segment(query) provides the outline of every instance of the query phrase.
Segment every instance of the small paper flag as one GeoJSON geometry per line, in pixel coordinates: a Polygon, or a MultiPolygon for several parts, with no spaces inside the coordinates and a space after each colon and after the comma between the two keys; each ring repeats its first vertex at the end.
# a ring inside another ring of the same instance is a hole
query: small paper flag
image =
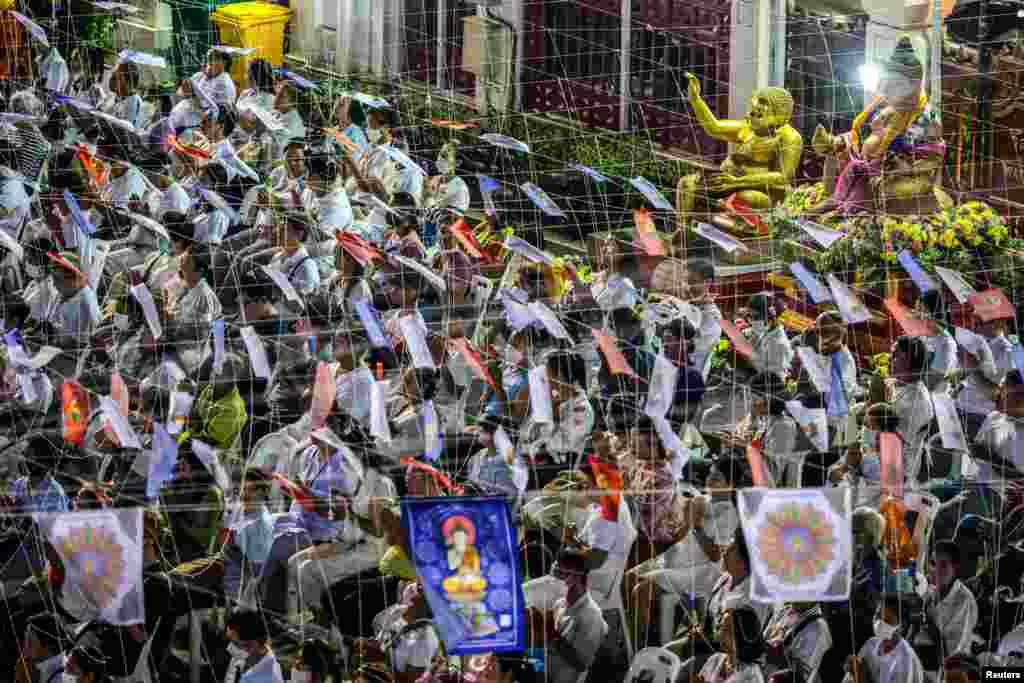
{"type": "Polygon", "coordinates": [[[826,303],[832,300],[830,292],[820,280],[805,266],[799,262],[795,262],[790,265],[790,270],[808,293],[814,303],[819,304],[826,303]]]}
{"type": "Polygon", "coordinates": [[[867,308],[845,283],[841,282],[829,272],[826,277],[833,299],[839,309],[842,318],[848,324],[857,324],[870,320],[871,315],[867,308]]]}
{"type": "Polygon", "coordinates": [[[522,183],[521,188],[535,205],[546,215],[553,217],[565,218],[566,214],[543,189],[532,183],[522,183]]]}
{"type": "Polygon", "coordinates": [[[294,72],[282,69],[280,73],[284,77],[291,81],[304,90],[314,90],[318,87],[317,84],[294,72]]]}
{"type": "Polygon", "coordinates": [[[968,302],[971,306],[975,316],[986,322],[999,319],[1008,319],[1016,317],[1016,311],[1001,289],[993,288],[970,296],[968,302]]]}
{"type": "Polygon", "coordinates": [[[335,380],[328,364],[324,361],[318,363],[314,384],[311,414],[313,429],[318,429],[324,425],[333,408],[337,387],[335,380]]]}
{"type": "Polygon", "coordinates": [[[797,225],[823,247],[827,249],[838,240],[845,236],[845,233],[827,228],[818,224],[804,220],[797,220],[797,225]]]}
{"type": "Polygon", "coordinates": [[[935,266],[936,272],[953,294],[961,305],[967,303],[970,296],[977,293],[975,288],[970,285],[959,272],[939,266],[935,266]]]}
{"type": "Polygon", "coordinates": [[[78,201],[72,193],[68,190],[64,190],[63,197],[65,203],[69,209],[75,222],[83,232],[88,235],[95,235],[96,229],[81,208],[78,201]]]}
{"type": "Polygon", "coordinates": [[[611,182],[609,178],[591,167],[579,164],[571,164],[569,168],[577,171],[589,177],[596,182],[601,183],[606,183],[611,182]]]}
{"type": "Polygon", "coordinates": [[[617,346],[614,336],[609,330],[603,329],[595,329],[591,331],[607,362],[612,374],[625,374],[636,378],[637,376],[633,369],[629,365],[624,356],[617,346]]]}
{"type": "Polygon", "coordinates": [[[144,282],[131,287],[130,291],[142,307],[146,320],[151,332],[153,339],[158,340],[162,335],[162,328],[156,306],[152,294],[144,282]]]}
{"type": "Polygon", "coordinates": [[[92,4],[107,11],[117,12],[119,11],[128,14],[134,14],[139,12],[139,8],[135,6],[126,3],[101,0],[93,0],[92,4]]]}
{"type": "Polygon", "coordinates": [[[111,378],[111,384],[110,397],[117,406],[119,412],[124,416],[128,416],[130,407],[129,394],[127,387],[122,377],[119,372],[115,370],[111,378]]]}
{"type": "Polygon", "coordinates": [[[756,440],[747,446],[746,453],[747,459],[751,467],[753,482],[755,487],[769,488],[773,486],[772,478],[769,473],[762,454],[760,441],[756,440]]]}
{"type": "Polygon", "coordinates": [[[479,128],[479,124],[477,122],[469,121],[461,121],[439,118],[433,118],[430,123],[434,126],[444,128],[451,130],[460,131],[471,129],[479,128]]]}
{"type": "Polygon", "coordinates": [[[387,416],[386,403],[390,385],[388,380],[380,380],[374,382],[371,386],[370,427],[370,435],[386,443],[391,441],[391,434],[387,416]]]}
{"type": "Polygon", "coordinates": [[[802,367],[810,379],[813,386],[819,393],[824,394],[828,392],[831,386],[831,370],[830,359],[819,354],[811,348],[805,345],[797,346],[796,352],[802,367]]]}
{"type": "Polygon", "coordinates": [[[30,34],[34,38],[48,48],[50,45],[46,31],[35,22],[22,14],[12,10],[10,12],[18,22],[22,24],[30,34]]]}
{"type": "Polygon", "coordinates": [[[494,146],[526,153],[530,153],[530,149],[528,145],[518,140],[504,135],[488,133],[480,136],[482,139],[494,146]]]}
{"type": "Polygon", "coordinates": [[[904,474],[903,451],[901,439],[896,433],[882,432],[879,436],[881,471],[881,491],[883,495],[891,496],[899,500],[903,500],[904,474]]]}
{"type": "Polygon", "coordinates": [[[223,319],[213,320],[212,325],[214,340],[214,352],[213,369],[215,375],[219,375],[222,371],[226,356],[225,345],[225,324],[223,319]]]}
{"type": "Polygon", "coordinates": [[[761,234],[767,234],[769,230],[769,226],[762,219],[748,204],[740,199],[737,194],[733,194],[723,202],[724,207],[733,213],[750,226],[754,228],[761,234]]]}
{"type": "Polygon", "coordinates": [[[371,303],[366,298],[362,298],[355,302],[357,314],[367,333],[371,345],[375,348],[391,348],[390,343],[381,326],[377,312],[371,303]]]}
{"type": "Polygon", "coordinates": [[[647,254],[651,256],[663,256],[666,254],[664,245],[657,233],[651,213],[646,209],[637,209],[633,211],[635,227],[635,233],[637,240],[644,249],[647,254]]]}
{"type": "Polygon", "coordinates": [[[911,336],[935,336],[938,332],[933,322],[916,317],[912,312],[897,299],[893,298],[888,298],[883,301],[886,308],[892,315],[903,331],[904,334],[911,336]]]}
{"type": "Polygon", "coordinates": [[[126,417],[120,411],[118,406],[110,397],[102,396],[100,402],[102,409],[114,431],[122,448],[141,449],[142,446],[138,436],[131,427],[126,417]]]}
{"type": "Polygon", "coordinates": [[[425,402],[423,408],[423,418],[424,440],[426,449],[424,455],[426,459],[433,462],[437,460],[441,455],[443,451],[443,438],[441,434],[441,428],[438,416],[432,400],[425,402]]]}
{"type": "Polygon", "coordinates": [[[272,374],[265,348],[261,337],[257,334],[252,326],[245,326],[240,329],[240,334],[247,350],[254,374],[261,379],[269,380],[272,374]]]}
{"type": "Polygon", "coordinates": [[[933,290],[938,289],[938,285],[931,276],[927,274],[921,266],[913,256],[909,250],[905,249],[897,253],[897,259],[906,272],[907,272],[922,294],[933,290]]]}
{"type": "Polygon", "coordinates": [[[733,323],[724,319],[720,321],[721,329],[728,337],[736,353],[740,356],[748,360],[752,358],[754,353],[753,347],[740,330],[737,329],[733,323]]]}
{"type": "Polygon", "coordinates": [[[546,372],[546,366],[541,365],[528,372],[530,409],[533,421],[539,424],[553,424],[553,409],[551,399],[551,391],[546,372]]]}
{"type": "Polygon", "coordinates": [[[830,375],[831,379],[828,397],[827,414],[830,416],[847,416],[849,413],[849,406],[839,360],[840,354],[836,353],[831,355],[830,364],[830,375]]]}
{"type": "Polygon", "coordinates": [[[602,513],[602,518],[610,522],[618,523],[621,495],[624,485],[624,476],[622,470],[615,464],[602,461],[591,454],[588,458],[588,462],[592,470],[597,488],[606,492],[599,500],[602,513]]]}
{"type": "Polygon", "coordinates": [[[416,318],[412,314],[399,319],[399,325],[415,367],[432,369],[436,368],[431,351],[425,337],[424,332],[416,318]]]}
{"type": "Polygon", "coordinates": [[[149,455],[146,488],[147,498],[151,499],[157,496],[163,484],[173,479],[178,457],[179,448],[176,440],[170,435],[162,424],[156,422],[153,428],[152,449],[149,455]]]}
{"type": "Polygon", "coordinates": [[[490,374],[483,362],[479,352],[475,350],[466,338],[461,337],[451,341],[454,348],[458,350],[465,358],[468,364],[477,377],[493,387],[495,386],[495,381],[490,374]]]}
{"type": "Polygon", "coordinates": [[[706,223],[698,223],[694,230],[694,232],[719,246],[728,253],[732,253],[736,251],[750,251],[747,247],[734,238],[715,227],[706,223]]]}
{"type": "Polygon", "coordinates": [[[404,168],[410,171],[424,176],[428,175],[425,170],[404,152],[390,145],[385,145],[382,148],[387,156],[398,163],[404,168]]]}
{"type": "Polygon", "coordinates": [[[678,377],[679,368],[661,353],[656,358],[650,381],[646,403],[644,409],[646,414],[653,417],[664,417],[671,407],[675,397],[675,390],[678,377]]]}
{"type": "Polygon", "coordinates": [[[493,262],[494,258],[489,252],[485,251],[473,231],[462,218],[447,227],[454,237],[455,236],[469,256],[489,262],[493,262]]]}
{"type": "Polygon", "coordinates": [[[62,412],[63,438],[68,443],[81,446],[84,440],[87,428],[89,413],[89,400],[88,395],[80,383],[73,379],[68,379],[63,382],[62,389],[62,412]]]}
{"type": "Polygon", "coordinates": [[[638,176],[630,179],[631,185],[635,188],[654,206],[658,209],[668,211],[673,211],[674,207],[672,205],[649,180],[641,176],[638,176]]]}
{"type": "Polygon", "coordinates": [[[163,57],[141,52],[129,50],[123,50],[119,55],[119,63],[132,62],[140,65],[153,67],[162,69],[167,67],[167,62],[163,57]]]}
{"type": "Polygon", "coordinates": [[[509,234],[504,243],[504,248],[519,254],[534,263],[542,263],[549,266],[554,264],[554,258],[542,250],[530,244],[521,238],[509,234]]]}
{"type": "Polygon", "coordinates": [[[267,275],[278,287],[284,294],[286,299],[295,303],[305,309],[305,301],[301,298],[288,278],[286,274],[274,268],[265,265],[261,267],[267,275]]]}
{"type": "Polygon", "coordinates": [[[528,304],[527,307],[535,320],[539,321],[553,337],[573,343],[572,338],[558,317],[547,305],[540,301],[535,301],[528,304]]]}
{"type": "Polygon", "coordinates": [[[221,461],[216,449],[212,446],[202,441],[192,438],[191,443],[195,455],[214,478],[215,483],[227,494],[231,491],[231,480],[221,461]]]}
{"type": "Polygon", "coordinates": [[[239,47],[223,45],[214,45],[211,49],[228,55],[247,56],[256,53],[256,47],[239,47]]]}

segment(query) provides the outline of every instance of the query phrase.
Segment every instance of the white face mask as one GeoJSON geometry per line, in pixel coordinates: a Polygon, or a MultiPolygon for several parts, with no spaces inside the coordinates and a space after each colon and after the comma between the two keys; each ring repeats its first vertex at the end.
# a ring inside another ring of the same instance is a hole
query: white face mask
{"type": "Polygon", "coordinates": [[[367,138],[370,143],[377,144],[382,139],[383,135],[383,129],[376,129],[368,128],[366,131],[367,138]]]}
{"type": "Polygon", "coordinates": [[[233,658],[246,658],[248,655],[242,648],[235,643],[233,641],[227,645],[227,651],[229,655],[233,658]]]}
{"type": "Polygon", "coordinates": [[[438,160],[436,163],[436,168],[439,175],[448,175],[449,171],[449,163],[445,160],[438,160]]]}
{"type": "Polygon", "coordinates": [[[291,683],[312,683],[312,672],[308,671],[292,669],[290,679],[291,683]]]}
{"type": "Polygon", "coordinates": [[[874,619],[874,634],[878,637],[884,640],[891,640],[897,635],[899,630],[898,626],[891,625],[879,619],[874,619]]]}
{"type": "Polygon", "coordinates": [[[755,334],[759,334],[763,333],[766,329],[767,325],[765,321],[752,321],[750,326],[752,330],[755,334]]]}
{"type": "Polygon", "coordinates": [[[114,314],[114,323],[116,328],[121,331],[127,331],[131,326],[131,321],[129,316],[121,314],[114,314]]]}
{"type": "Polygon", "coordinates": [[[66,673],[62,673],[61,679],[62,683],[78,683],[79,679],[77,675],[66,673]]]}

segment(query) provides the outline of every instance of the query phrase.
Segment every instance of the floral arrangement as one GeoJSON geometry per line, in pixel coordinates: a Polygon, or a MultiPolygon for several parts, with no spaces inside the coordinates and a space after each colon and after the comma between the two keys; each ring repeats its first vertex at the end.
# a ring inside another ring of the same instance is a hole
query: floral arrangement
{"type": "Polygon", "coordinates": [[[885,379],[889,377],[890,357],[890,353],[881,353],[875,355],[870,358],[871,364],[874,370],[880,378],[885,379]]]}
{"type": "Polygon", "coordinates": [[[773,217],[775,221],[795,218],[800,216],[807,210],[823,201],[826,197],[823,181],[811,184],[802,185],[789,192],[780,204],[773,209],[773,217]]]}

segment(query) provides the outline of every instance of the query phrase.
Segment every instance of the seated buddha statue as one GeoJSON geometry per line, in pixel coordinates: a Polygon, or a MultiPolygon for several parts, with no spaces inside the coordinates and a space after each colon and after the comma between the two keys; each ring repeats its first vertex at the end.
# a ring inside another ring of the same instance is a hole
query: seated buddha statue
{"type": "Polygon", "coordinates": [[[474,543],[475,529],[469,520],[461,516],[456,516],[449,519],[442,528],[448,549],[447,557],[449,570],[455,573],[442,581],[442,586],[449,598],[457,601],[464,600],[479,601],[487,586],[487,581],[481,576],[480,557],[474,543]]]}
{"type": "Polygon", "coordinates": [[[768,209],[784,197],[799,167],[803,146],[803,137],[790,123],[794,106],[793,98],[785,89],[776,87],[761,88],[754,93],[746,118],[741,120],[718,119],[701,96],[700,81],[688,72],[688,96],[697,121],[709,136],[735,146],[721,165],[720,172],[708,180],[705,187],[700,173],[688,175],[679,180],[676,191],[676,206],[680,228],[684,226],[699,194],[704,193],[714,199],[723,199],[734,195],[755,211],[768,209]]]}
{"type": "Polygon", "coordinates": [[[945,151],[939,122],[933,115],[922,83],[924,72],[908,38],[903,38],[897,46],[891,58],[882,64],[877,92],[864,109],[854,120],[851,130],[842,135],[831,135],[819,124],[812,140],[812,148],[825,157],[824,186],[828,199],[810,211],[816,215],[835,211],[844,216],[873,211],[888,213],[927,213],[935,210],[945,198],[937,185],[945,151]]]}

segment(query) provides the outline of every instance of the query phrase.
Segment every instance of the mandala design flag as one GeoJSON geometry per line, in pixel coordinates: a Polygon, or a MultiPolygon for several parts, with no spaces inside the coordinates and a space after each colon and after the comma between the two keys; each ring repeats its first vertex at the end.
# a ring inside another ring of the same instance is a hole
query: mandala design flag
{"type": "Polygon", "coordinates": [[[410,498],[401,500],[402,522],[409,539],[410,550],[437,628],[449,655],[465,655],[486,652],[520,651],[525,643],[525,612],[518,555],[517,536],[507,500],[503,497],[487,498],[446,498],[410,498]]]}
{"type": "Polygon", "coordinates": [[[849,488],[821,489],[755,489],[739,491],[739,511],[750,556],[752,572],[751,599],[765,603],[832,601],[849,600],[852,572],[851,498],[849,488]]]}
{"type": "Polygon", "coordinates": [[[143,508],[123,508],[91,511],[33,515],[35,520],[59,555],[64,566],[65,576],[62,590],[69,600],[89,614],[77,615],[115,625],[128,625],[144,623],[144,608],[142,574],[143,560],[143,508]]]}

